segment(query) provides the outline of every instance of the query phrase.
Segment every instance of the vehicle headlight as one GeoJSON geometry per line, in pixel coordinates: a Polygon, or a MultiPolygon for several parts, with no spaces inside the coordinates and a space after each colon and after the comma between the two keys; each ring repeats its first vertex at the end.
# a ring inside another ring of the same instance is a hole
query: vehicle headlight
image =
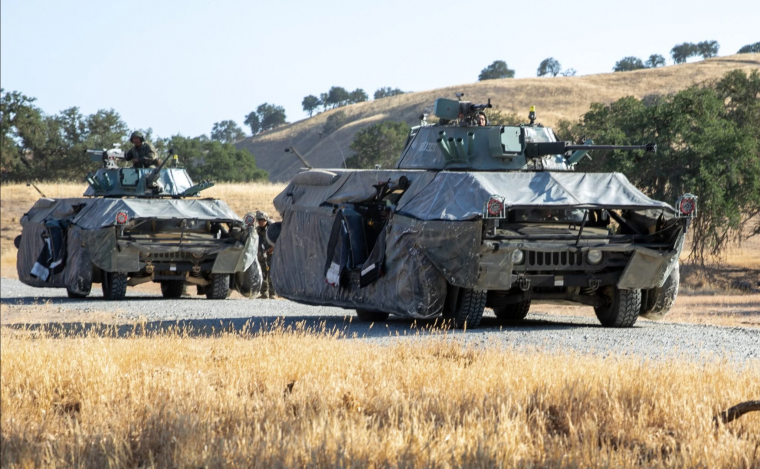
{"type": "Polygon", "coordinates": [[[587,259],[590,264],[598,264],[602,261],[603,255],[601,251],[597,250],[589,250],[587,255],[587,259]]]}
{"type": "Polygon", "coordinates": [[[522,250],[518,249],[512,252],[512,261],[514,265],[518,265],[523,263],[524,259],[524,254],[522,250]]]}

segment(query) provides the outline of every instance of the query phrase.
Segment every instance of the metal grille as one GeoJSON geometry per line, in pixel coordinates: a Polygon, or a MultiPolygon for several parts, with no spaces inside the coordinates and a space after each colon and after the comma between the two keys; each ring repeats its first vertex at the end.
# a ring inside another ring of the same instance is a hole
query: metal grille
{"type": "Polygon", "coordinates": [[[165,253],[152,253],[151,256],[154,259],[189,259],[194,258],[190,252],[167,252],[165,253]]]}
{"type": "Polygon", "coordinates": [[[528,266],[539,268],[558,268],[584,265],[583,253],[579,252],[540,252],[528,251],[528,266]]]}

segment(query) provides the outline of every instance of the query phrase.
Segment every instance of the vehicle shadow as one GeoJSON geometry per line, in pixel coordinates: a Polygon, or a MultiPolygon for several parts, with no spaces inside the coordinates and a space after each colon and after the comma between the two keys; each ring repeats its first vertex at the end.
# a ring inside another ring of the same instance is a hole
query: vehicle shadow
{"type": "Polygon", "coordinates": [[[269,333],[293,333],[322,334],[347,339],[366,339],[396,337],[471,336],[495,332],[540,330],[559,331],[602,327],[596,324],[568,322],[557,316],[556,320],[538,319],[528,319],[517,322],[508,322],[485,316],[480,326],[473,329],[453,329],[439,320],[413,320],[392,318],[382,322],[372,323],[357,321],[355,316],[257,316],[244,318],[190,319],[171,321],[153,321],[128,324],[113,324],[94,322],[15,323],[3,326],[19,331],[44,333],[49,336],[60,338],[78,336],[124,338],[179,334],[186,337],[217,337],[231,334],[246,338],[269,333]]]}
{"type": "MultiPolygon", "coordinates": [[[[0,298],[0,304],[7,305],[25,306],[45,304],[79,304],[88,305],[104,303],[112,304],[112,300],[106,300],[101,296],[95,296],[84,298],[71,298],[64,296],[23,296],[21,297],[0,298]]],[[[146,301],[177,301],[177,299],[166,299],[159,295],[154,296],[127,296],[123,301],[135,301],[139,302],[146,301]]],[[[183,297],[181,301],[208,301],[206,298],[199,296],[197,297],[183,297]]]]}

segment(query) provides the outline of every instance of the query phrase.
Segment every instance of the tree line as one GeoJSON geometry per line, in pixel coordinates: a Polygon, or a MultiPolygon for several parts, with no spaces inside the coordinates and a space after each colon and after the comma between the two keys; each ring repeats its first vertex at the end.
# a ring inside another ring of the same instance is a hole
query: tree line
{"type": "MultiPolygon", "coordinates": [[[[118,143],[126,151],[132,146],[128,139],[133,130],[121,118],[118,112],[112,109],[98,111],[90,115],[83,115],[78,107],[73,107],[53,115],[47,114],[35,105],[35,98],[26,96],[19,91],[7,92],[0,90],[0,135],[2,142],[0,161],[0,172],[3,181],[54,180],[81,180],[97,166],[85,154],[85,149],[107,149],[118,143]]],[[[256,167],[255,157],[246,149],[238,149],[231,143],[236,138],[230,132],[227,120],[214,125],[210,138],[205,135],[193,138],[176,135],[169,138],[154,138],[151,128],[142,130],[147,140],[155,145],[160,154],[170,148],[174,148],[191,177],[196,180],[211,179],[217,181],[244,182],[266,180],[269,173],[256,167]]]]}
{"type": "MultiPolygon", "coordinates": [[[[339,86],[333,86],[325,93],[321,93],[318,97],[313,95],[309,95],[303,98],[302,105],[303,110],[311,117],[318,108],[322,107],[324,111],[351,104],[368,101],[369,97],[368,94],[360,88],[350,92],[344,88],[339,86]]],[[[382,87],[375,91],[373,96],[375,100],[406,93],[398,88],[382,87]]]]}
{"type": "MultiPolygon", "coordinates": [[[[676,45],[671,49],[670,54],[674,64],[684,63],[690,58],[699,56],[705,59],[717,56],[720,47],[718,42],[714,40],[706,40],[695,44],[686,42],[676,45]]],[[[627,56],[616,62],[613,68],[613,72],[622,72],[650,68],[656,68],[667,65],[665,57],[659,54],[652,54],[645,61],[635,56],[627,56]]],[[[496,60],[481,71],[478,77],[478,81],[496,79],[515,78],[515,70],[509,68],[506,62],[502,60],[496,60]]],[[[575,76],[577,72],[572,68],[563,70],[559,61],[552,57],[550,57],[540,62],[536,72],[536,76],[575,76]]],[[[743,46],[737,53],[751,53],[760,52],[760,42],[743,46]]]]}

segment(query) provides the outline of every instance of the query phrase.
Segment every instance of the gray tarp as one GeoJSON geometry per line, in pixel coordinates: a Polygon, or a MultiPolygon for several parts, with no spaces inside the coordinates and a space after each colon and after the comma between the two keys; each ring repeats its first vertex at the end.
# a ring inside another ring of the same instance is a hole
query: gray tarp
{"type": "Polygon", "coordinates": [[[233,221],[240,222],[241,220],[223,201],[211,199],[121,199],[100,198],[96,199],[87,199],[89,203],[73,218],[73,223],[83,229],[92,230],[114,225],[116,214],[121,211],[127,212],[130,219],[140,218],[173,219],[190,219],[220,221],[233,221]]]}
{"type": "Polygon", "coordinates": [[[478,218],[483,214],[483,206],[492,195],[504,196],[506,208],[521,208],[534,206],[592,208],[597,207],[631,209],[662,209],[672,214],[673,208],[666,203],[652,200],[630,183],[624,175],[617,173],[532,172],[440,172],[433,181],[412,198],[405,198],[398,211],[415,218],[426,220],[442,219],[449,220],[460,220],[478,218]]]}
{"type": "Polygon", "coordinates": [[[374,192],[372,185],[390,179],[397,179],[404,174],[410,181],[411,185],[398,204],[398,211],[410,217],[422,220],[463,220],[479,218],[482,214],[483,206],[492,195],[504,196],[507,208],[539,206],[591,208],[598,207],[629,209],[657,209],[673,214],[674,210],[669,204],[651,199],[629,182],[625,176],[619,173],[529,172],[483,172],[396,170],[332,170],[339,176],[332,185],[318,186],[298,184],[296,178],[275,200],[275,207],[283,214],[291,205],[317,207],[324,203],[346,203],[366,197],[374,192]]]}
{"type": "MultiPolygon", "coordinates": [[[[44,287],[67,287],[79,293],[87,293],[84,288],[91,279],[91,263],[107,271],[134,271],[139,269],[138,250],[129,242],[125,242],[121,249],[117,249],[114,229],[116,213],[126,211],[131,219],[140,218],[154,218],[162,220],[189,219],[242,223],[241,219],[222,201],[211,199],[144,199],[90,198],[52,199],[45,198],[39,200],[21,220],[23,234],[17,258],[17,272],[21,281],[30,285],[44,287]],[[71,224],[67,230],[67,244],[66,265],[63,272],[52,276],[46,281],[31,277],[30,272],[43,247],[42,234],[46,231],[45,221],[52,220],[69,220],[71,224]],[[76,214],[76,208],[82,206],[81,210],[76,214]]],[[[230,273],[249,268],[256,261],[257,236],[254,231],[251,239],[246,239],[244,245],[219,245],[199,247],[187,246],[181,250],[212,254],[225,253],[214,265],[213,272],[230,273]]],[[[149,251],[178,251],[178,247],[150,246],[149,251]]]]}
{"type": "MultiPolygon", "coordinates": [[[[434,316],[441,312],[446,290],[446,279],[426,257],[423,247],[418,244],[419,234],[423,227],[411,220],[386,226],[386,247],[385,274],[379,280],[364,288],[354,285],[342,287],[332,286],[325,281],[324,268],[334,216],[330,207],[308,208],[297,207],[285,213],[281,235],[277,241],[271,267],[272,280],[277,294],[290,299],[310,303],[326,302],[348,308],[367,308],[411,317],[422,318],[434,316]]],[[[437,244],[444,245],[446,236],[440,231],[431,231],[430,236],[441,235],[437,244]]]]}
{"type": "MultiPolygon", "coordinates": [[[[537,206],[593,208],[597,207],[644,210],[671,216],[675,212],[670,205],[648,198],[619,173],[529,172],[479,172],[400,170],[344,170],[336,169],[315,174],[301,173],[275,199],[275,207],[283,216],[283,226],[272,261],[272,280],[278,294],[298,301],[377,310],[412,317],[430,317],[440,313],[447,283],[468,288],[503,287],[511,281],[501,270],[511,271],[511,250],[494,259],[481,256],[481,218],[484,205],[492,195],[502,195],[508,208],[524,208],[537,206]],[[324,271],[336,206],[367,200],[375,191],[372,185],[402,177],[409,179],[410,186],[398,202],[396,212],[386,226],[385,273],[374,283],[364,288],[354,284],[332,286],[326,283],[324,271]]],[[[664,253],[630,245],[602,247],[635,251],[634,260],[647,266],[647,275],[638,275],[635,267],[627,269],[622,279],[628,288],[649,288],[660,285],[669,272],[679,249],[664,253]]],[[[534,249],[544,249],[546,244],[538,243],[534,249]]],[[[530,242],[519,247],[530,251],[530,242]]]]}

